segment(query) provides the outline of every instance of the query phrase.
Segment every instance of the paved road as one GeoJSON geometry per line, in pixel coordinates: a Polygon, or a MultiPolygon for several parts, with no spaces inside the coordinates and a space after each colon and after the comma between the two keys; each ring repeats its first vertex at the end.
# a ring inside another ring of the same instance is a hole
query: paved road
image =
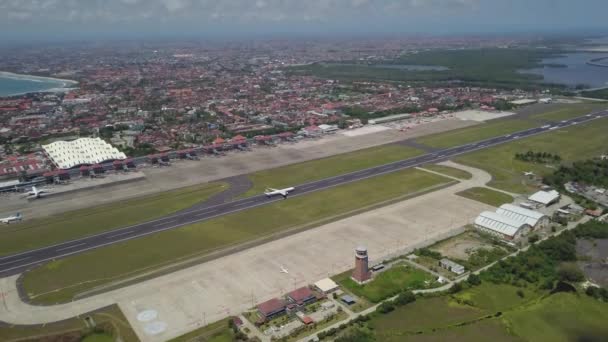
{"type": "MultiPolygon", "coordinates": [[[[268,198],[262,194],[212,206],[194,207],[159,219],[90,236],[42,248],[7,256],[0,257],[0,278],[20,273],[34,266],[53,260],[84,252],[93,249],[167,230],[176,228],[235,212],[256,207],[283,200],[280,196],[268,198]]],[[[437,151],[416,157],[345,174],[299,185],[296,185],[296,189],[291,196],[298,196],[368,178],[418,166],[429,163],[444,161],[459,155],[515,140],[570,126],[608,116],[608,111],[600,111],[583,116],[514,133],[437,151]]]]}

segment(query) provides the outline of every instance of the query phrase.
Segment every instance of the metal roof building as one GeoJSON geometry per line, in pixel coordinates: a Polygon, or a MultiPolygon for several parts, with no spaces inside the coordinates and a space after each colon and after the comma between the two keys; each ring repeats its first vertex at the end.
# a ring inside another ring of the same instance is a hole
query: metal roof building
{"type": "Polygon", "coordinates": [[[44,145],[42,147],[47,155],[58,168],[63,169],[67,169],[81,165],[85,165],[96,164],[111,160],[122,159],[126,159],[126,155],[100,138],[81,138],[71,141],[59,141],[44,145]]]}
{"type": "Polygon", "coordinates": [[[475,227],[493,235],[496,235],[502,238],[513,239],[527,232],[531,228],[528,224],[494,212],[484,211],[475,219],[475,227]]]}
{"type": "Polygon", "coordinates": [[[333,280],[329,278],[325,278],[316,282],[314,285],[318,290],[326,294],[334,291],[338,289],[338,284],[333,281],[333,280]]]}
{"type": "Polygon", "coordinates": [[[547,206],[560,200],[560,196],[559,192],[555,190],[550,190],[552,191],[539,191],[530,196],[528,199],[534,202],[536,202],[544,205],[547,206]]]}
{"type": "Polygon", "coordinates": [[[542,226],[548,223],[548,218],[545,214],[510,204],[504,204],[496,210],[496,213],[527,224],[531,227],[535,227],[542,226]]]}

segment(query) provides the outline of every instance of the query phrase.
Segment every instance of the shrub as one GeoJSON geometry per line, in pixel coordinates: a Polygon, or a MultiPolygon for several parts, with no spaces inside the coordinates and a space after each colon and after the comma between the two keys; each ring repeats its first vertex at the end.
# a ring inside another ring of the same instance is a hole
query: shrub
{"type": "Polygon", "coordinates": [[[463,288],[462,284],[460,283],[454,283],[452,287],[450,287],[449,292],[453,294],[456,293],[460,292],[463,288]]]}
{"type": "Polygon", "coordinates": [[[409,291],[405,291],[405,292],[400,293],[393,302],[397,306],[402,306],[410,303],[415,301],[416,297],[413,292],[409,291]]]}
{"type": "Polygon", "coordinates": [[[481,284],[481,278],[476,274],[470,274],[467,279],[467,283],[472,286],[476,286],[481,284]]]}
{"type": "Polygon", "coordinates": [[[578,282],[582,282],[585,278],[583,272],[579,269],[577,265],[572,263],[565,263],[559,266],[558,273],[559,279],[563,281],[578,282]]]}
{"type": "Polygon", "coordinates": [[[535,243],[540,240],[540,237],[539,236],[535,234],[536,235],[532,235],[528,237],[528,242],[531,244],[535,243]]]}
{"type": "Polygon", "coordinates": [[[390,312],[394,311],[395,307],[392,301],[388,301],[381,303],[378,307],[378,312],[380,312],[382,314],[390,313],[390,312]]]}

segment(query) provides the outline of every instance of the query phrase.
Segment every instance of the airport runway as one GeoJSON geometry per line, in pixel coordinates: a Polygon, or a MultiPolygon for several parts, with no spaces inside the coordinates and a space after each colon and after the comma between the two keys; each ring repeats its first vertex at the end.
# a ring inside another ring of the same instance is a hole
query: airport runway
{"type": "MultiPolygon", "coordinates": [[[[255,196],[207,207],[195,207],[155,220],[90,236],[38,249],[7,256],[0,257],[0,278],[20,273],[30,268],[48,261],[65,257],[108,245],[191,224],[235,212],[283,200],[281,196],[269,198],[262,194],[255,196]]],[[[392,172],[431,163],[447,160],[455,156],[522,138],[578,124],[608,116],[608,111],[600,111],[583,116],[506,135],[500,136],[477,142],[440,150],[416,157],[324,179],[295,186],[295,190],[289,197],[301,195],[392,172]]]]}

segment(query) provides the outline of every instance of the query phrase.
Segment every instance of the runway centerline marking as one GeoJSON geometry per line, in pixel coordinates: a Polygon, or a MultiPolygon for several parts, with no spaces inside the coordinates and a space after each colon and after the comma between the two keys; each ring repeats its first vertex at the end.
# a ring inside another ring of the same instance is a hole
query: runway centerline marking
{"type": "Polygon", "coordinates": [[[32,257],[24,257],[26,258],[22,258],[7,262],[1,263],[0,264],[1,265],[5,265],[18,262],[21,261],[31,258],[32,257]]]}
{"type": "Polygon", "coordinates": [[[70,246],[65,247],[58,249],[56,250],[59,251],[60,251],[73,248],[77,247],[88,244],[85,242],[77,244],[70,246]]]}
{"type": "Polygon", "coordinates": [[[125,235],[133,232],[135,230],[131,230],[127,231],[111,235],[110,235],[105,238],[113,238],[119,236],[125,235]]]}

